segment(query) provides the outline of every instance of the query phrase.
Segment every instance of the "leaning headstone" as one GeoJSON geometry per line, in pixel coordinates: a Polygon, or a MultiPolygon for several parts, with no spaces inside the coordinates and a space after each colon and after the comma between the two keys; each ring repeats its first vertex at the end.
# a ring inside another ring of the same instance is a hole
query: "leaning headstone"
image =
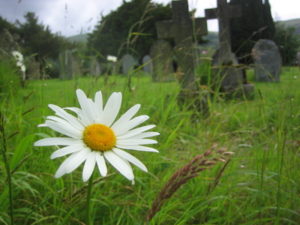
{"type": "Polygon", "coordinates": [[[157,35],[160,39],[174,39],[176,45],[174,50],[179,69],[183,74],[181,82],[180,80],[181,88],[178,98],[179,105],[186,104],[190,109],[206,114],[208,113],[208,108],[206,96],[203,97],[199,86],[196,84],[195,79],[196,55],[194,37],[207,34],[207,24],[205,18],[196,18],[193,21],[189,13],[188,4],[188,0],[179,0],[175,1],[172,1],[172,20],[156,22],[157,35]]]}
{"type": "Polygon", "coordinates": [[[73,63],[72,56],[72,52],[71,50],[67,50],[59,54],[60,68],[60,78],[66,80],[71,79],[75,76],[74,73],[72,63],[73,63]]]}
{"type": "Polygon", "coordinates": [[[145,73],[152,74],[153,74],[153,65],[151,57],[149,55],[145,55],[142,60],[143,65],[143,69],[145,73]]]}
{"type": "Polygon", "coordinates": [[[123,74],[127,74],[133,71],[135,66],[138,65],[137,61],[133,56],[129,54],[125,54],[122,58],[121,60],[122,62],[122,72],[123,74]]]}
{"type": "Polygon", "coordinates": [[[162,40],[158,40],[156,41],[155,41],[151,48],[150,53],[152,60],[153,71],[152,76],[153,81],[158,82],[164,82],[173,81],[175,80],[173,64],[173,51],[171,46],[168,41],[162,40]]]}
{"type": "Polygon", "coordinates": [[[82,76],[82,67],[83,61],[78,53],[79,52],[75,49],[76,50],[72,50],[71,61],[73,76],[77,77],[82,76]]]}
{"type": "Polygon", "coordinates": [[[226,96],[232,97],[247,96],[252,96],[254,88],[254,86],[247,83],[246,74],[243,70],[239,67],[237,58],[231,50],[230,25],[230,19],[236,17],[240,16],[241,12],[240,7],[236,6],[231,6],[227,4],[227,0],[217,0],[217,8],[211,9],[206,9],[205,14],[207,19],[213,19],[217,18],[219,25],[219,49],[215,53],[213,57],[212,66],[212,73],[213,85],[214,89],[222,92],[226,94],[226,96]]]}
{"type": "Polygon", "coordinates": [[[90,60],[90,66],[89,73],[90,75],[95,77],[100,76],[101,72],[101,69],[100,64],[97,59],[98,58],[94,57],[90,60]]]}
{"type": "Polygon", "coordinates": [[[272,82],[279,82],[280,80],[280,72],[282,64],[282,61],[280,53],[278,47],[272,40],[260,39],[254,46],[252,50],[252,56],[254,60],[254,64],[255,76],[257,81],[272,82]]]}
{"type": "Polygon", "coordinates": [[[29,57],[29,59],[27,61],[27,75],[28,79],[32,79],[37,80],[35,79],[40,79],[42,78],[40,68],[40,63],[33,58],[35,57],[29,57]]]}

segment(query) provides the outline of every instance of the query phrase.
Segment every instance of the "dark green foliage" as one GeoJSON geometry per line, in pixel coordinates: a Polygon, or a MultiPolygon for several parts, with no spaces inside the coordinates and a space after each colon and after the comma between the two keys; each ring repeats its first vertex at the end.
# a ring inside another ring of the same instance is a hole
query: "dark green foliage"
{"type": "Polygon", "coordinates": [[[0,57],[0,97],[1,101],[4,97],[7,97],[11,95],[15,95],[17,94],[19,90],[21,85],[21,81],[19,71],[18,71],[16,66],[12,65],[16,62],[11,61],[6,58],[0,57]]]}
{"type": "Polygon", "coordinates": [[[251,51],[256,41],[260,39],[273,39],[275,32],[275,26],[272,18],[269,1],[267,0],[263,4],[262,0],[231,0],[229,4],[241,6],[242,12],[242,16],[231,20],[230,24],[232,51],[238,56],[240,63],[248,64],[252,62],[251,57],[251,51]]]}
{"type": "Polygon", "coordinates": [[[148,53],[153,42],[157,38],[156,35],[155,23],[160,20],[171,19],[172,15],[170,7],[150,2],[150,0],[133,0],[129,2],[124,2],[118,9],[103,17],[92,34],[88,37],[88,46],[92,49],[98,52],[103,56],[109,55],[120,55],[125,52],[129,52],[139,57],[141,57],[148,53]]]}
{"type": "Polygon", "coordinates": [[[18,31],[24,44],[23,47],[27,55],[33,54],[37,54],[37,59],[41,60],[47,58],[57,58],[59,53],[63,49],[67,46],[67,42],[63,38],[58,36],[51,33],[49,27],[43,25],[38,22],[38,19],[33,12],[28,12],[25,16],[26,22],[22,24],[19,24],[19,28],[18,31]]]}
{"type": "Polygon", "coordinates": [[[298,49],[299,51],[300,44],[300,40],[299,36],[295,34],[295,28],[293,27],[287,27],[281,24],[276,24],[276,33],[274,39],[274,40],[278,46],[279,47],[283,62],[284,65],[290,65],[294,63],[296,59],[297,51],[298,49]]]}
{"type": "Polygon", "coordinates": [[[11,33],[17,33],[17,27],[13,24],[10,23],[6,20],[0,16],[0,35],[3,31],[4,32],[5,29],[9,31],[11,33]]]}
{"type": "MultiPolygon", "coordinates": [[[[55,69],[48,66],[47,60],[57,60],[60,52],[64,51],[65,49],[74,47],[76,44],[70,44],[66,39],[62,37],[52,33],[48,26],[45,26],[39,22],[35,14],[29,11],[25,16],[25,22],[21,24],[18,20],[16,24],[10,23],[4,19],[0,17],[0,35],[7,31],[14,37],[14,41],[18,43],[22,50],[21,51],[24,56],[29,56],[34,58],[34,60],[38,61],[41,67],[40,70],[48,70],[45,72],[49,72],[50,77],[58,77],[58,70],[56,65],[55,69]]],[[[19,48],[14,50],[20,50],[19,48]]],[[[11,51],[12,49],[8,50],[11,51]]]]}

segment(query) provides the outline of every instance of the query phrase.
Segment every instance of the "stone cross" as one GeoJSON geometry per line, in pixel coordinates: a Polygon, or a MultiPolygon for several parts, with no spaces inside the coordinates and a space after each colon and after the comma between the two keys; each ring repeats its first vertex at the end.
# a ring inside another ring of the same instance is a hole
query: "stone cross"
{"type": "MultiPolygon", "coordinates": [[[[181,82],[181,92],[179,96],[179,100],[185,101],[189,98],[196,97],[199,91],[197,86],[195,82],[195,77],[194,72],[196,64],[196,56],[195,47],[193,37],[207,34],[207,24],[205,18],[197,18],[193,21],[190,16],[188,8],[188,0],[177,0],[172,2],[172,9],[173,19],[168,21],[161,21],[156,23],[157,34],[159,39],[169,39],[171,38],[175,40],[175,53],[177,60],[178,64],[180,68],[184,74],[183,78],[181,82]]],[[[205,108],[202,103],[202,106],[197,106],[201,108],[205,108]]]]}
{"type": "Polygon", "coordinates": [[[212,82],[212,86],[213,88],[226,94],[227,97],[235,98],[240,97],[252,98],[253,94],[254,86],[248,83],[246,78],[246,74],[244,70],[239,66],[238,61],[234,53],[233,54],[231,48],[230,25],[230,18],[241,17],[241,8],[238,6],[227,5],[227,0],[217,0],[217,8],[211,9],[206,9],[205,14],[207,19],[213,19],[217,18],[219,25],[219,48],[216,52],[213,57],[212,64],[212,75],[214,78],[212,82]]]}
{"type": "Polygon", "coordinates": [[[227,56],[231,53],[231,47],[230,26],[230,19],[232,18],[236,18],[241,16],[241,7],[239,6],[231,6],[227,4],[227,0],[217,0],[217,8],[211,9],[207,9],[205,10],[205,14],[207,19],[218,19],[219,27],[219,41],[220,45],[219,52],[220,50],[220,55],[227,56]]]}

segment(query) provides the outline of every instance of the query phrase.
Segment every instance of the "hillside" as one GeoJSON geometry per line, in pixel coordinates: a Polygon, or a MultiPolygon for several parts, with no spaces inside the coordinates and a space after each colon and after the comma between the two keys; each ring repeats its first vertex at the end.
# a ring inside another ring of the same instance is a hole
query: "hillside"
{"type": "Polygon", "coordinates": [[[88,35],[88,33],[83,33],[85,34],[80,34],[68,37],[67,36],[67,40],[71,41],[69,42],[80,43],[85,43],[83,44],[87,43],[88,35]]]}
{"type": "Polygon", "coordinates": [[[283,21],[279,21],[280,24],[283,24],[288,27],[295,27],[295,33],[299,35],[300,35],[300,18],[296,19],[295,19],[283,21]]]}

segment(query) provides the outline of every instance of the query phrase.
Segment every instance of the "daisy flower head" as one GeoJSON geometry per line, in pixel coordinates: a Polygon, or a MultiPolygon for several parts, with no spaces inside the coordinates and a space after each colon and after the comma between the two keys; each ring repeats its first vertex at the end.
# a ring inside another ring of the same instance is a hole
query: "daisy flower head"
{"type": "Polygon", "coordinates": [[[12,53],[13,57],[17,60],[15,61],[18,61],[22,62],[23,60],[23,55],[18,51],[12,51],[12,53]]]}
{"type": "Polygon", "coordinates": [[[140,108],[139,104],[133,106],[122,115],[117,118],[121,106],[122,98],[122,94],[115,92],[109,97],[105,106],[102,99],[102,94],[99,90],[95,95],[94,100],[87,97],[83,91],[79,89],[76,92],[80,108],[75,107],[63,108],[50,104],[49,108],[55,112],[56,116],[48,116],[44,124],[38,125],[41,127],[47,127],[65,136],[63,137],[56,137],[41,139],[34,143],[35,146],[65,146],[55,151],[51,156],[51,159],[67,156],[56,172],[55,177],[58,178],[64,175],[72,172],[82,164],[84,164],[83,169],[82,178],[85,183],[90,178],[96,166],[102,176],[107,176],[107,167],[106,162],[109,163],[126,178],[134,182],[134,176],[131,165],[131,163],[147,173],[147,167],[139,160],[128,152],[129,151],[159,152],[155,149],[144,145],[157,143],[157,141],[149,138],[159,135],[159,133],[149,131],[156,125],[138,126],[150,118],[145,115],[134,117],[140,108]]]}

